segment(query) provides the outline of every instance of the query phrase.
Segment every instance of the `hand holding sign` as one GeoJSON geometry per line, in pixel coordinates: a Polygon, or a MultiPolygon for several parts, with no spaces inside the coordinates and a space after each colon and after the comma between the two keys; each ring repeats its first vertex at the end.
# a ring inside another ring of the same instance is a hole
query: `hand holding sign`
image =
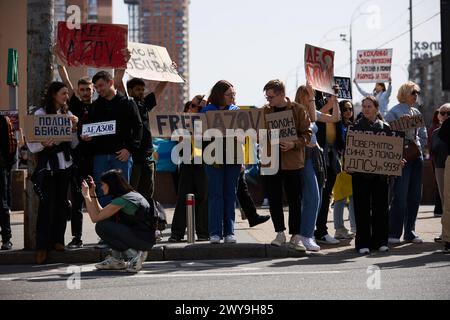
{"type": "Polygon", "coordinates": [[[295,143],[291,141],[280,141],[280,148],[282,152],[285,152],[290,150],[294,148],[295,147],[295,143]]]}
{"type": "Polygon", "coordinates": [[[308,93],[309,97],[309,99],[313,99],[315,95],[314,96],[314,91],[312,85],[312,83],[308,80],[307,79],[306,85],[306,89],[308,93]]]}
{"type": "Polygon", "coordinates": [[[53,139],[51,138],[47,139],[46,141],[42,142],[42,145],[47,148],[47,147],[51,147],[54,146],[55,143],[53,139]]]}
{"type": "Polygon", "coordinates": [[[70,121],[71,119],[72,125],[72,132],[76,132],[77,130],[78,117],[74,116],[76,115],[72,115],[70,116],[69,117],[70,121]]]}

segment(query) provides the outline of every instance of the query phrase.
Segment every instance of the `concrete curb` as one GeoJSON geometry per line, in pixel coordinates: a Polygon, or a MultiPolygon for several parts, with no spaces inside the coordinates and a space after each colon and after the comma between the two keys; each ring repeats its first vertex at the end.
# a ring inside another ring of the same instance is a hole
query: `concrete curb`
{"type": "MultiPolygon", "coordinates": [[[[285,247],[276,247],[266,244],[240,243],[238,244],[206,244],[171,244],[170,246],[162,244],[156,245],[148,253],[147,261],[199,260],[243,259],[265,258],[280,259],[292,257],[305,257],[309,253],[298,252],[285,247]]],[[[79,249],[62,252],[49,251],[48,263],[95,263],[103,260],[109,253],[107,249],[99,249],[91,247],[87,247],[79,249]]],[[[0,252],[0,265],[10,265],[35,264],[35,251],[13,250],[0,252]]]]}

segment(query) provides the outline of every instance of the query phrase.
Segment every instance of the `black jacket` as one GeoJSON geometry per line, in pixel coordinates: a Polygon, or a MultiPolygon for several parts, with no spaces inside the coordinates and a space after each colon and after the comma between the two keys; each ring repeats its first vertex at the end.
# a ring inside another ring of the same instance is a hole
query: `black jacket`
{"type": "Polygon", "coordinates": [[[142,162],[149,157],[150,157],[153,151],[153,146],[151,133],[150,129],[149,118],[149,113],[156,105],[156,98],[153,92],[145,97],[143,101],[135,101],[137,105],[139,111],[143,126],[143,133],[140,147],[133,155],[133,162],[142,162]]]}
{"type": "MultiPolygon", "coordinates": [[[[374,122],[369,121],[366,117],[362,117],[357,120],[351,129],[354,131],[368,132],[372,132],[378,130],[387,130],[391,131],[389,124],[379,119],[374,122]]],[[[384,175],[365,173],[353,173],[352,176],[356,176],[363,177],[367,179],[376,180],[380,180],[387,183],[388,176],[384,175]]]]}
{"type": "Polygon", "coordinates": [[[93,137],[91,146],[95,155],[104,154],[112,154],[124,148],[133,154],[139,149],[141,143],[143,131],[143,126],[137,106],[133,99],[129,99],[118,92],[114,98],[110,101],[100,97],[93,103],[88,116],[88,123],[102,122],[116,120],[116,133],[112,135],[101,136],[93,137]]]}
{"type": "Polygon", "coordinates": [[[439,138],[444,142],[447,144],[448,151],[448,155],[450,155],[450,118],[448,118],[442,125],[439,131],[439,138]]]}

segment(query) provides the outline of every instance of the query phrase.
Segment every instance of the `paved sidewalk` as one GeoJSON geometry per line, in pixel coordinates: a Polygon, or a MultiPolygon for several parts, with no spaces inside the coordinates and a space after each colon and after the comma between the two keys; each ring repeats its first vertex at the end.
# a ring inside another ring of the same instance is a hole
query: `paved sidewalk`
{"type": "MultiPolygon", "coordinates": [[[[301,253],[293,251],[285,247],[279,248],[269,245],[275,235],[271,220],[250,229],[247,220],[242,220],[240,211],[236,209],[236,221],[235,230],[238,244],[217,244],[213,245],[208,242],[198,242],[189,245],[186,241],[181,243],[168,243],[167,240],[170,235],[170,224],[163,234],[163,241],[157,243],[150,252],[147,260],[152,261],[175,260],[230,259],[267,258],[280,258],[325,255],[356,255],[353,240],[341,241],[340,245],[321,245],[322,250],[317,253],[301,253]]],[[[433,217],[433,206],[421,206],[416,226],[416,230],[425,242],[419,245],[404,243],[391,248],[390,254],[410,254],[442,250],[442,244],[434,243],[433,239],[441,233],[441,227],[440,218],[433,217]]],[[[49,256],[49,263],[90,263],[100,261],[108,254],[108,250],[94,248],[98,240],[94,227],[86,213],[83,225],[83,236],[84,248],[75,250],[66,250],[66,252],[51,252],[49,256]]],[[[34,264],[34,251],[23,251],[23,213],[17,212],[11,215],[14,251],[0,251],[0,264],[34,264]]],[[[168,222],[172,221],[174,208],[166,208],[168,222]]],[[[70,222],[69,221],[66,232],[66,244],[71,240],[70,222]]],[[[334,229],[332,221],[328,221],[329,234],[334,235],[334,229]]],[[[259,214],[269,214],[268,209],[258,209],[259,214]]],[[[287,208],[285,208],[285,217],[287,226],[287,208]]],[[[346,209],[343,216],[348,217],[346,209]]],[[[348,218],[345,223],[349,229],[348,218]]],[[[331,209],[328,218],[332,217],[331,209]]]]}

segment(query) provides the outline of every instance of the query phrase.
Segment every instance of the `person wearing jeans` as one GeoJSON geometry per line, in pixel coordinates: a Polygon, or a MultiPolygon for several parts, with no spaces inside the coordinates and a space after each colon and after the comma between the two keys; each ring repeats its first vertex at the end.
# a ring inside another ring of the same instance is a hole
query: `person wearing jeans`
{"type": "Polygon", "coordinates": [[[303,172],[303,183],[302,188],[303,194],[308,195],[301,198],[302,206],[300,237],[305,248],[310,251],[319,251],[320,249],[313,237],[317,218],[321,202],[322,192],[326,174],[326,170],[324,165],[322,152],[317,142],[316,134],[318,130],[316,122],[331,123],[339,121],[339,112],[337,100],[330,98],[330,106],[333,102],[333,111],[332,115],[326,113],[322,113],[316,110],[315,98],[315,94],[310,83],[299,87],[297,91],[295,101],[306,107],[307,105],[308,114],[311,120],[310,128],[312,132],[311,141],[305,148],[305,166],[303,172]]]}
{"type": "MultiPolygon", "coordinates": [[[[117,159],[116,155],[110,154],[103,154],[94,156],[94,166],[93,175],[94,181],[100,181],[100,178],[103,173],[112,169],[117,169],[121,170],[124,178],[128,181],[130,181],[131,170],[133,162],[132,157],[129,157],[127,161],[122,161],[117,159]]],[[[99,201],[102,206],[106,206],[107,204],[111,202],[111,197],[103,194],[101,188],[97,188],[97,193],[99,197],[99,201]]]]}
{"type": "MultiPolygon", "coordinates": [[[[114,134],[93,137],[81,136],[82,139],[91,143],[90,147],[94,154],[93,169],[93,173],[96,184],[100,185],[100,177],[102,173],[111,169],[120,169],[125,179],[130,182],[131,171],[133,162],[131,155],[139,150],[143,133],[143,126],[137,106],[133,99],[129,99],[124,96],[114,88],[114,82],[111,74],[105,71],[99,71],[93,78],[93,82],[100,97],[92,104],[88,117],[88,123],[94,123],[110,121],[114,121],[116,126],[114,134]]],[[[105,207],[111,200],[110,197],[104,196],[100,187],[98,187],[97,192],[100,204],[105,207]]]]}
{"type": "MultiPolygon", "coordinates": [[[[239,175],[241,168],[241,164],[228,164],[225,160],[226,150],[220,150],[223,151],[222,157],[215,155],[220,158],[219,163],[209,164],[205,164],[205,171],[208,182],[208,222],[210,239],[210,243],[217,244],[224,238],[224,243],[236,243],[234,231],[236,193],[239,175]]],[[[221,80],[216,83],[211,90],[211,93],[208,99],[209,104],[202,108],[201,113],[206,113],[212,111],[231,111],[240,109],[234,103],[236,92],[232,84],[227,81],[221,80]]],[[[226,143],[225,138],[221,138],[225,149],[226,143]]],[[[217,141],[211,142],[216,143],[217,141]]]]}
{"type": "Polygon", "coordinates": [[[354,212],[354,204],[353,197],[352,195],[347,198],[342,199],[338,200],[335,200],[333,211],[334,222],[334,226],[336,231],[335,238],[338,239],[349,239],[353,238],[353,237],[356,232],[356,226],[354,212]],[[345,228],[343,214],[345,206],[347,203],[348,200],[348,206],[350,225],[351,233],[345,228]],[[340,230],[344,230],[344,232],[337,232],[340,230]]]}
{"type": "MultiPolygon", "coordinates": [[[[422,180],[423,158],[422,154],[415,159],[409,160],[403,168],[401,176],[395,178],[393,189],[393,196],[389,214],[390,218],[389,229],[389,243],[394,244],[398,244],[403,232],[403,237],[405,241],[415,243],[423,243],[422,239],[415,233],[415,225],[421,199],[422,195],[422,180]]],[[[398,98],[399,104],[393,107],[386,116],[386,121],[391,122],[403,118],[421,115],[420,111],[414,107],[420,93],[420,89],[418,85],[412,82],[407,82],[400,87],[397,98],[398,98]]],[[[422,146],[426,146],[426,130],[423,126],[422,128],[406,130],[405,135],[405,144],[409,142],[414,142],[420,150],[422,146]]]]}

